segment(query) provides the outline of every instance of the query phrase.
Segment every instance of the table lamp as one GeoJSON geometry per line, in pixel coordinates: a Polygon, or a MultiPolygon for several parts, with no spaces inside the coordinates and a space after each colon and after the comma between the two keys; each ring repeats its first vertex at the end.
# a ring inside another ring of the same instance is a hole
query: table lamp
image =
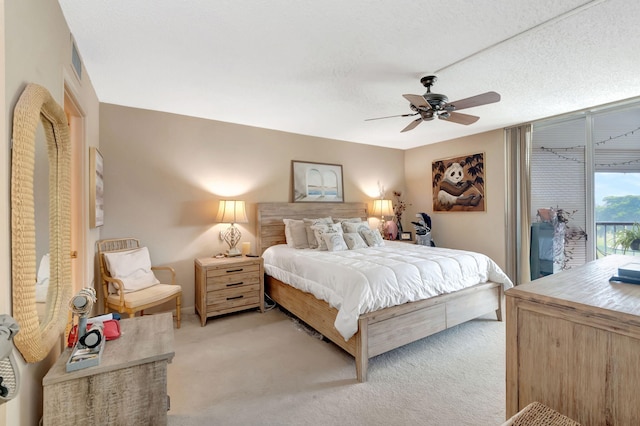
{"type": "Polygon", "coordinates": [[[393,209],[393,205],[391,200],[379,199],[375,199],[373,205],[372,216],[380,217],[380,223],[379,228],[382,235],[384,235],[384,227],[385,223],[384,216],[393,216],[394,214],[393,209]]]}
{"type": "Polygon", "coordinates": [[[230,227],[225,230],[221,231],[220,236],[229,246],[226,255],[229,257],[239,256],[243,253],[236,247],[240,240],[241,236],[241,231],[234,225],[237,223],[247,223],[248,221],[245,208],[245,202],[236,200],[221,200],[219,206],[218,213],[216,217],[216,222],[223,223],[230,223],[230,227]]]}

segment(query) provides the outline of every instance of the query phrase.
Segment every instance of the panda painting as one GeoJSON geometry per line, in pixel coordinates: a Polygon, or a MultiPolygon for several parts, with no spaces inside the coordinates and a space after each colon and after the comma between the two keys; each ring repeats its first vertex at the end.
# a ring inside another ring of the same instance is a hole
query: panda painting
{"type": "Polygon", "coordinates": [[[432,168],[434,176],[433,184],[434,190],[434,211],[448,211],[452,210],[475,211],[484,211],[483,194],[484,190],[483,167],[483,154],[475,154],[475,155],[453,159],[446,162],[442,160],[434,163],[432,168]]]}

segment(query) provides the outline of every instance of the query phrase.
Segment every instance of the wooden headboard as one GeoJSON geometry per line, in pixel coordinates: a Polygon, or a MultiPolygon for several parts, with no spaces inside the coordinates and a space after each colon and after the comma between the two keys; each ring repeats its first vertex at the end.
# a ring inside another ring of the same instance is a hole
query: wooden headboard
{"type": "Polygon", "coordinates": [[[283,219],[286,218],[296,219],[325,217],[330,216],[334,218],[347,218],[360,217],[364,220],[368,218],[367,207],[367,203],[361,202],[329,203],[324,203],[320,202],[314,203],[303,202],[295,203],[257,203],[257,223],[256,227],[257,233],[257,243],[258,249],[257,253],[261,255],[267,248],[273,245],[286,243],[283,219]]]}

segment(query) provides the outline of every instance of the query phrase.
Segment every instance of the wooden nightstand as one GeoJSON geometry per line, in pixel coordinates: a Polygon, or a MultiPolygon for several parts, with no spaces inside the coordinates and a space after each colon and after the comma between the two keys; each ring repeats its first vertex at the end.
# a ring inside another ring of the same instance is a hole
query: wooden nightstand
{"type": "Polygon", "coordinates": [[[254,308],[258,308],[264,313],[264,274],[263,259],[259,257],[243,257],[219,258],[209,257],[195,259],[195,308],[201,319],[201,326],[205,325],[208,317],[254,308]]]}

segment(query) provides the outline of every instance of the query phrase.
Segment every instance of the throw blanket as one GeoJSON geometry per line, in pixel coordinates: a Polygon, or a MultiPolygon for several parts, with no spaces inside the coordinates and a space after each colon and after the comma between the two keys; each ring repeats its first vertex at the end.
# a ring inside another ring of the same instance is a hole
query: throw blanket
{"type": "Polygon", "coordinates": [[[505,290],[514,285],[495,262],[483,254],[467,251],[430,247],[399,242],[386,241],[384,246],[333,252],[308,249],[296,249],[281,245],[269,247],[263,254],[266,274],[323,300],[339,311],[334,326],[347,341],[357,332],[359,315],[380,309],[456,291],[478,284],[491,281],[503,284],[505,290]]]}

